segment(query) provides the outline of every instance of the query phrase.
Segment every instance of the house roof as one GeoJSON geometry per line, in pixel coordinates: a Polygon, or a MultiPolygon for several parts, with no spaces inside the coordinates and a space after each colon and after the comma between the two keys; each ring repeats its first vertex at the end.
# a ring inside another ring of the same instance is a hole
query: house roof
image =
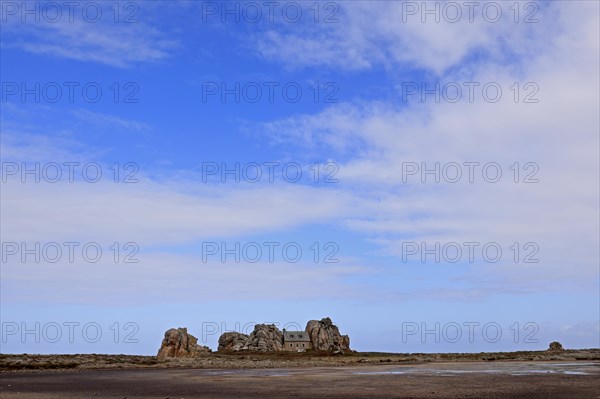
{"type": "Polygon", "coordinates": [[[305,331],[285,331],[284,334],[284,342],[310,342],[310,338],[308,333],[305,331]]]}

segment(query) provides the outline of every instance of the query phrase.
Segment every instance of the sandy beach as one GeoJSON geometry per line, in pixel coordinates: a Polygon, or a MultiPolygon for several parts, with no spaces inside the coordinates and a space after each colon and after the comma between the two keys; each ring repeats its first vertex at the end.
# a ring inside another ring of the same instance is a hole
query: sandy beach
{"type": "Polygon", "coordinates": [[[586,350],[568,350],[557,354],[546,351],[532,352],[510,352],[467,354],[396,354],[352,352],[342,356],[320,354],[278,353],[227,354],[215,353],[192,359],[158,359],[152,356],[102,355],[0,355],[0,393],[2,398],[171,398],[369,398],[595,398],[600,397],[600,359],[598,349],[586,350]]]}

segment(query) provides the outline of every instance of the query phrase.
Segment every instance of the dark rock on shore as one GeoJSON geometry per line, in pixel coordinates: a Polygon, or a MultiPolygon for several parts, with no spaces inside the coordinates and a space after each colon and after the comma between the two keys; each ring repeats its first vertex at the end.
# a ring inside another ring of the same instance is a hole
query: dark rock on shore
{"type": "Polygon", "coordinates": [[[563,346],[558,341],[554,341],[549,344],[549,348],[548,351],[559,352],[564,350],[563,346]]]}
{"type": "Polygon", "coordinates": [[[238,332],[226,332],[221,335],[218,341],[218,351],[238,351],[242,349],[248,340],[249,336],[238,332]]]}

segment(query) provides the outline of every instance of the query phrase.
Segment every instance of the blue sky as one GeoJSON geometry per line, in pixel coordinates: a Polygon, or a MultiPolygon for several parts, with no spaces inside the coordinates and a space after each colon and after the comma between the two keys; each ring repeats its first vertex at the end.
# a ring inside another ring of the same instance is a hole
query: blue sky
{"type": "Polygon", "coordinates": [[[308,320],[330,316],[358,351],[466,352],[545,349],[551,340],[560,340],[566,348],[599,347],[599,120],[599,4],[585,1],[519,2],[518,13],[512,3],[482,2],[456,19],[446,3],[428,2],[441,16],[426,13],[421,2],[379,1],[317,2],[278,2],[271,21],[264,2],[149,1],[120,2],[117,16],[112,2],[80,2],[71,19],[64,3],[58,18],[54,2],[28,2],[29,15],[20,2],[2,1],[1,47],[2,265],[1,273],[2,353],[117,353],[154,354],[166,329],[183,325],[214,350],[219,333],[260,322],[304,326],[308,320]],[[90,242],[103,250],[95,264],[79,250],[90,242]],[[83,164],[103,173],[97,180],[81,174],[83,164]],[[238,242],[240,262],[222,254],[221,247],[235,249],[238,242]],[[40,263],[21,251],[39,244],[40,263]],[[78,243],[71,262],[63,243],[78,243]],[[223,169],[235,170],[236,165],[248,175],[220,174],[223,169]],[[281,247],[302,249],[298,261],[281,247]],[[21,173],[38,165],[40,177],[21,173]],[[274,259],[269,259],[267,243],[274,243],[274,259]],[[54,258],[53,243],[61,247],[62,255],[54,258]],[[429,173],[438,164],[440,181],[429,173]],[[52,181],[57,164],[63,176],[52,181]],[[76,169],[70,182],[67,164],[76,169]],[[452,340],[458,324],[462,336],[452,340]]]}

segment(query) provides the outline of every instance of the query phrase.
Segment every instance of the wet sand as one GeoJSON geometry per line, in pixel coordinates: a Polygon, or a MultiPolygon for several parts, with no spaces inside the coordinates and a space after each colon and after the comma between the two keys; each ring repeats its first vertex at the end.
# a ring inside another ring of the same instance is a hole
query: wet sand
{"type": "Polygon", "coordinates": [[[5,398],[171,398],[366,398],[577,398],[589,398],[596,399],[600,397],[600,362],[462,362],[458,363],[436,363],[416,365],[372,365],[368,366],[256,369],[144,369],[7,372],[0,374],[0,397],[5,398]]]}

